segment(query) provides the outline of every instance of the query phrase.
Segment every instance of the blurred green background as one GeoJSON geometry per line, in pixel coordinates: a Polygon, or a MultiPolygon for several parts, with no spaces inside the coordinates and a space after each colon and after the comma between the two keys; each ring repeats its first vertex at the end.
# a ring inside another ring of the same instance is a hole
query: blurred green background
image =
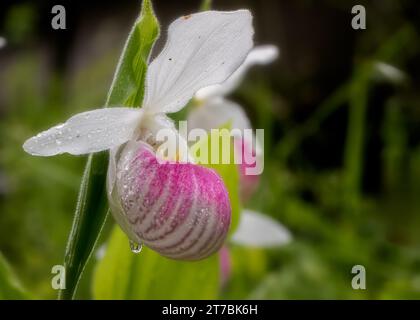
{"type": "MultiPolygon", "coordinates": [[[[246,206],[268,214],[281,222],[293,232],[294,242],[276,250],[260,250],[231,247],[233,269],[231,279],[220,291],[219,298],[292,299],[385,299],[420,298],[420,7],[417,1],[386,0],[380,1],[315,1],[305,0],[289,1],[215,0],[213,7],[218,10],[248,8],[254,13],[257,44],[277,44],[281,50],[281,58],[269,67],[254,68],[232,98],[243,105],[255,128],[265,128],[265,167],[260,188],[246,206]],[[367,30],[351,29],[351,7],[356,4],[366,5],[367,30]],[[366,268],[367,290],[352,290],[352,266],[361,264],[366,268]],[[402,74],[389,72],[389,65],[398,68],[402,74]]],[[[102,106],[120,53],[130,27],[139,12],[140,1],[119,1],[59,2],[67,8],[67,30],[53,30],[50,25],[52,1],[1,1],[0,8],[0,35],[8,40],[0,53],[0,298],[7,297],[7,287],[23,288],[17,298],[56,298],[56,293],[51,287],[51,267],[62,262],[80,181],[86,158],[65,155],[49,158],[37,158],[24,153],[21,146],[27,138],[81,111],[102,106]]],[[[173,18],[199,10],[200,1],[175,2],[157,0],[153,3],[164,32],[173,18]]],[[[78,297],[89,298],[93,259],[82,281],[78,297]]],[[[112,222],[110,218],[102,240],[107,238],[112,222]]]]}

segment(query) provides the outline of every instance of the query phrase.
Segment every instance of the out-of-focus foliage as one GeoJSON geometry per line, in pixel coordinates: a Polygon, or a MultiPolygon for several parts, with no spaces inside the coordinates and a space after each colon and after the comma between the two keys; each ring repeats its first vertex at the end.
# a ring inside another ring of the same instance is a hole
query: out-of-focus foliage
{"type": "Polygon", "coordinates": [[[29,295],[25,292],[20,283],[11,269],[9,265],[2,254],[0,252],[0,299],[28,299],[29,295]]]}
{"type": "MultiPolygon", "coordinates": [[[[350,27],[352,1],[272,1],[262,2],[243,0],[243,7],[254,8],[258,42],[278,43],[283,53],[278,63],[263,70],[253,70],[234,98],[244,106],[255,127],[265,129],[265,167],[260,187],[247,207],[269,214],[291,229],[295,241],[282,249],[260,250],[231,246],[232,273],[230,279],[216,296],[222,298],[318,298],[383,299],[420,298],[420,197],[420,167],[419,24],[415,13],[416,1],[367,2],[368,29],[354,32],[350,27]],[[405,80],[396,84],[384,81],[383,75],[370,73],[375,62],[389,63],[405,72],[405,80]],[[353,290],[351,268],[358,263],[366,268],[367,290],[353,290]],[[322,29],[322,38],[304,34],[322,29]],[[325,47],[329,50],[327,55],[319,54],[325,47]]],[[[26,288],[38,298],[55,298],[56,292],[51,287],[51,266],[61,263],[79,186],[85,158],[64,155],[51,158],[36,158],[23,153],[21,146],[26,138],[83,110],[99,107],[104,102],[121,49],[135,15],[135,10],[103,12],[106,18],[82,20],[68,30],[75,34],[67,43],[55,43],[44,36],[37,23],[38,7],[30,3],[29,10],[14,6],[4,11],[4,21],[0,21],[0,34],[8,39],[8,45],[0,53],[0,250],[14,271],[6,276],[9,282],[16,274],[26,288]],[[30,16],[23,31],[12,25],[16,15],[23,19],[30,16]],[[64,48],[66,53],[53,55],[64,48]]],[[[166,287],[152,286],[153,276],[138,283],[141,293],[129,296],[164,298],[166,294],[176,297],[195,298],[196,291],[184,287],[168,292],[166,287]]],[[[154,267],[158,258],[146,249],[136,257],[130,253],[127,240],[120,233],[121,247],[119,254],[138,260],[138,280],[144,277],[142,266],[154,267]]],[[[157,16],[165,17],[161,24],[166,26],[170,19],[197,9],[156,1],[157,16]]],[[[94,265],[92,261],[82,279],[78,298],[93,298],[91,285],[94,265]]],[[[215,9],[232,9],[238,6],[227,1],[214,1],[215,9]]],[[[111,248],[112,243],[108,241],[112,225],[111,220],[100,240],[111,248]]],[[[96,283],[93,291],[99,296],[103,289],[96,283]]],[[[126,287],[115,290],[121,298],[126,292],[126,287]]],[[[119,269],[111,272],[124,277],[119,269]]],[[[105,267],[106,255],[99,266],[105,267]]],[[[104,271],[98,266],[96,276],[104,271]]],[[[119,231],[113,231],[113,237],[118,237],[119,231]]],[[[159,268],[169,268],[164,262],[159,268]]]]}

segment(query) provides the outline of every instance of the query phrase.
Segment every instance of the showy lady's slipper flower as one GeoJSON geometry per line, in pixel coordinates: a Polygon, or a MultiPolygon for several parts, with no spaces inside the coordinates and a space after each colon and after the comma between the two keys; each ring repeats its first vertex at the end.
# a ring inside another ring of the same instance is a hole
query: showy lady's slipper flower
{"type": "Polygon", "coordinates": [[[212,170],[190,163],[182,163],[189,159],[188,149],[181,150],[176,158],[164,163],[161,154],[157,153],[159,146],[156,136],[159,130],[170,130],[182,141],[173,123],[166,114],[176,112],[183,108],[199,89],[224,82],[244,61],[253,43],[252,15],[246,9],[232,12],[207,11],[179,18],[170,25],[166,44],[159,56],[149,65],[146,80],[145,97],[141,109],[119,108],[99,109],[75,115],[66,122],[41,133],[25,142],[24,149],[32,155],[49,156],[67,152],[75,155],[110,150],[110,157],[107,181],[108,196],[112,213],[121,227],[133,242],[147,245],[162,255],[175,259],[194,260],[206,258],[220,248],[226,236],[230,223],[231,209],[227,191],[220,177],[212,170]]]}
{"type": "MultiPolygon", "coordinates": [[[[189,129],[201,128],[207,130],[214,128],[218,128],[230,121],[232,129],[239,129],[239,132],[244,133],[245,129],[252,129],[249,119],[241,106],[225,98],[225,96],[229,94],[238,87],[249,68],[255,65],[264,65],[270,63],[276,59],[278,55],[278,51],[277,47],[270,45],[256,47],[250,52],[242,65],[225,82],[207,87],[198,91],[195,96],[198,106],[189,113],[187,121],[189,129]]],[[[234,149],[238,159],[243,159],[238,167],[240,175],[240,193],[243,201],[247,200],[255,191],[259,183],[259,176],[263,168],[263,151],[257,138],[253,135],[242,134],[241,136],[236,136],[234,140],[234,149]],[[253,161],[246,161],[250,159],[253,161]]]]}

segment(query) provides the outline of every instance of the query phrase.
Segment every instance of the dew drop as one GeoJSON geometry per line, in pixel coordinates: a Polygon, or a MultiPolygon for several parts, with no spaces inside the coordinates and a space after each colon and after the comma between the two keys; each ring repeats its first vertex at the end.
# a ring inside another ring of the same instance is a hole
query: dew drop
{"type": "Polygon", "coordinates": [[[135,254],[139,254],[142,250],[143,245],[130,240],[129,244],[130,246],[131,251],[135,254]]]}

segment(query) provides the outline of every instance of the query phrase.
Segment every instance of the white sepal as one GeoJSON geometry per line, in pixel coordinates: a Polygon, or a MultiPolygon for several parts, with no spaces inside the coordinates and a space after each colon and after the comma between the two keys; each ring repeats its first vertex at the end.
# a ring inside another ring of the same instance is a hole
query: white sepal
{"type": "Polygon", "coordinates": [[[106,150],[115,147],[124,143],[131,138],[142,115],[142,110],[129,108],[103,108],[81,113],[72,117],[64,123],[51,128],[29,139],[24,143],[23,147],[26,152],[33,155],[42,156],[50,156],[68,152],[74,155],[86,154],[106,150]]]}

